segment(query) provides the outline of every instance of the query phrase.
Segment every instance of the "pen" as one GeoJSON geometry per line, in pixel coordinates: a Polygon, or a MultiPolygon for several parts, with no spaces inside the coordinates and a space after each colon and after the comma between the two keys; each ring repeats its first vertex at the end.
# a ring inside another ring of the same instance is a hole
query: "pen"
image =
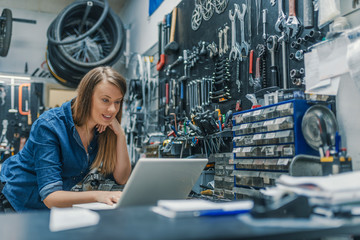
{"type": "Polygon", "coordinates": [[[193,214],[196,216],[220,216],[231,215],[235,215],[240,214],[247,213],[251,210],[249,209],[245,209],[231,210],[227,210],[216,209],[212,210],[209,210],[199,211],[193,214]]]}

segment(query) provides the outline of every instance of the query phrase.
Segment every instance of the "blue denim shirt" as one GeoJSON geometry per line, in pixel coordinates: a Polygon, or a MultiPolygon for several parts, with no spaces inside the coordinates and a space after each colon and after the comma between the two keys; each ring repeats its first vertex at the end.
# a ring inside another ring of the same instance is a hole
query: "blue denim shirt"
{"type": "Polygon", "coordinates": [[[71,101],[65,103],[60,107],[49,110],[43,113],[34,123],[31,129],[30,135],[23,149],[17,154],[9,158],[3,163],[0,176],[0,179],[5,185],[3,193],[15,210],[19,212],[34,209],[47,209],[43,201],[50,193],[60,190],[69,190],[84,178],[89,171],[90,167],[96,156],[98,150],[97,145],[97,133],[90,144],[87,154],[76,129],[73,121],[71,109],[71,101]]]}

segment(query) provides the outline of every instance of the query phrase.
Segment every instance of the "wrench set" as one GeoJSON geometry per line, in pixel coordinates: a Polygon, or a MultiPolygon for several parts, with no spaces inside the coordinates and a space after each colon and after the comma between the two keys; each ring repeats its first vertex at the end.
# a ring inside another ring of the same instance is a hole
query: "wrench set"
{"type": "MultiPolygon", "coordinates": [[[[177,40],[180,50],[175,54],[167,55],[164,69],[159,71],[160,78],[167,93],[165,97],[173,97],[159,103],[159,109],[165,109],[163,118],[166,123],[171,113],[176,113],[178,134],[182,136],[181,124],[187,119],[200,128],[205,136],[224,129],[225,116],[220,114],[218,119],[211,113],[217,109],[224,113],[229,111],[250,109],[255,103],[245,96],[254,95],[258,104],[264,104],[268,95],[275,99],[274,95],[287,93],[294,95],[291,91],[303,91],[305,87],[303,79],[305,75],[304,62],[304,55],[312,45],[320,41],[326,31],[326,27],[320,31],[317,25],[317,15],[312,0],[297,1],[293,0],[184,0],[178,4],[177,40]],[[213,122],[211,131],[205,129],[213,122]],[[171,108],[162,104],[170,104],[171,108]]],[[[198,136],[199,132],[188,129],[187,135],[192,133],[198,136]]]]}

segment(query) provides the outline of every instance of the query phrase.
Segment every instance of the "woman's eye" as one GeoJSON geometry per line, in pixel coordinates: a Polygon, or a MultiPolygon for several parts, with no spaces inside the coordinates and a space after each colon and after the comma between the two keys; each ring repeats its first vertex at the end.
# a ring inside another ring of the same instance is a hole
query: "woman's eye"
{"type": "Polygon", "coordinates": [[[115,101],[115,104],[119,105],[121,102],[122,101],[115,101]]]}
{"type": "Polygon", "coordinates": [[[102,99],[102,101],[106,103],[110,101],[107,99],[102,99]]]}

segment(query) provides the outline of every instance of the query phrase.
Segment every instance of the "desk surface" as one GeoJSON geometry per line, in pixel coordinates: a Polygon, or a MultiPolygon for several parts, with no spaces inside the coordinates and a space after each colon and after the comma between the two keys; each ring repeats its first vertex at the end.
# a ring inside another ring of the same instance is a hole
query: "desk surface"
{"type": "Polygon", "coordinates": [[[44,239],[48,240],[57,239],[66,240],[77,239],[95,240],[106,239],[217,239],[304,239],[340,235],[360,235],[360,218],[356,218],[344,220],[316,217],[309,219],[253,219],[247,213],[239,216],[225,216],[170,219],[159,215],[151,211],[149,207],[131,207],[131,208],[97,211],[100,215],[100,220],[99,224],[95,226],[57,232],[49,232],[49,223],[50,211],[41,211],[18,214],[0,214],[0,239],[13,239],[11,240],[34,239],[39,240],[44,239]]]}

